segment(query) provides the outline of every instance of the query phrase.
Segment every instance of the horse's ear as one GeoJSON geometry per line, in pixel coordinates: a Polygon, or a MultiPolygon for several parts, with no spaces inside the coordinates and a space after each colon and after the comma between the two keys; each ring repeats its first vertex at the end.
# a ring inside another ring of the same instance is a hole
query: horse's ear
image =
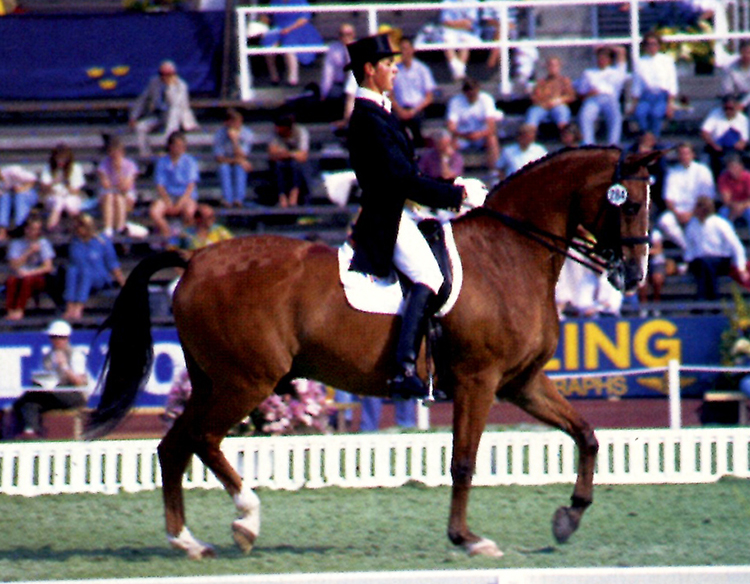
{"type": "Polygon", "coordinates": [[[627,160],[627,164],[637,167],[648,167],[653,165],[667,153],[667,150],[656,150],[646,153],[636,153],[629,156],[627,160]]]}

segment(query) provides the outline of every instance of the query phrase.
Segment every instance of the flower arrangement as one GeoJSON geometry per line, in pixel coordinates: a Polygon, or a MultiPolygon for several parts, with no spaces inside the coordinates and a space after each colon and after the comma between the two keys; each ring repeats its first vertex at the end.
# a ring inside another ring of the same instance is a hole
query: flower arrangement
{"type": "MultiPolygon", "coordinates": [[[[732,289],[733,305],[726,313],[729,320],[729,327],[721,334],[720,348],[721,364],[725,366],[750,366],[750,307],[743,296],[741,287],[733,283],[732,289]]],[[[717,377],[717,387],[736,387],[745,373],[725,373],[717,377]]]]}
{"type": "Polygon", "coordinates": [[[324,433],[329,431],[329,418],[333,411],[327,400],[327,394],[323,385],[317,382],[304,379],[296,379],[291,382],[288,393],[274,394],[267,398],[257,409],[253,417],[258,433],[272,435],[291,434],[324,433]]]}

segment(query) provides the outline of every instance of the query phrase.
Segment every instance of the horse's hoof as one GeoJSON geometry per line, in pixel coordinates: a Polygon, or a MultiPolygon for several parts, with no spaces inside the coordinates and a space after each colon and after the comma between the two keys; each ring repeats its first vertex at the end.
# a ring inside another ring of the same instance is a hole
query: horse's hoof
{"type": "Polygon", "coordinates": [[[197,560],[216,557],[216,551],[212,546],[193,537],[185,526],[178,536],[168,536],[169,543],[174,548],[185,552],[190,559],[197,560]]]}
{"type": "Polygon", "coordinates": [[[475,542],[465,544],[465,547],[470,557],[477,556],[482,556],[499,558],[505,554],[497,547],[496,543],[491,540],[483,538],[475,542]]]}
{"type": "Polygon", "coordinates": [[[236,544],[243,553],[249,553],[252,549],[257,536],[257,534],[250,530],[243,524],[243,520],[235,520],[232,525],[233,538],[236,544]]]}
{"type": "Polygon", "coordinates": [[[561,544],[566,542],[577,529],[580,522],[580,513],[575,512],[569,507],[563,507],[557,509],[553,517],[553,533],[557,542],[561,544]]]}

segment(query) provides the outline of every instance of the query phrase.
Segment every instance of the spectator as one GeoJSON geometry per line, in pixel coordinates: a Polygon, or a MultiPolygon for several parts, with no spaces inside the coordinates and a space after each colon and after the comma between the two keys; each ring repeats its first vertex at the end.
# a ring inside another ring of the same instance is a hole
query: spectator
{"type": "Polygon", "coordinates": [[[169,136],[178,130],[191,131],[199,128],[196,119],[190,106],[188,84],[178,76],[176,65],[171,61],[166,60],[159,65],[158,76],[152,77],[144,91],[132,105],[129,116],[129,127],[136,132],[139,151],[140,156],[144,157],[152,154],[148,141],[148,133],[155,131],[162,131],[164,136],[169,136]]]}
{"type": "Polygon", "coordinates": [[[643,54],[635,64],[631,94],[633,101],[632,105],[634,118],[640,132],[650,132],[658,138],[661,134],[665,119],[671,119],[674,112],[674,103],[678,93],[677,73],[674,59],[662,51],[663,47],[660,36],[654,32],[648,32],[643,35],[642,46],[643,54]]]}
{"type": "Polygon", "coordinates": [[[392,104],[394,113],[412,133],[415,147],[422,147],[424,143],[421,128],[425,115],[425,110],[433,101],[436,83],[429,67],[414,57],[414,48],[411,39],[404,37],[399,44],[401,52],[401,60],[397,65],[398,72],[394,80],[392,95],[392,104]]]}
{"type": "MultiPolygon", "coordinates": [[[[442,0],[442,4],[448,7],[441,9],[440,18],[443,36],[442,41],[446,44],[455,46],[481,43],[479,9],[475,7],[462,6],[471,0],[442,0]]],[[[463,81],[466,76],[466,70],[469,58],[469,48],[451,48],[444,51],[454,81],[463,81]]]]}
{"type": "Polygon", "coordinates": [[[714,177],[718,177],[723,167],[723,159],[728,153],[745,151],[750,135],[750,128],[747,117],[742,111],[735,95],[724,95],[721,100],[722,106],[711,110],[701,126],[701,135],[705,143],[705,150],[709,156],[710,164],[714,177]]]}
{"type": "Polygon", "coordinates": [[[626,69],[626,54],[624,48],[619,46],[614,48],[600,47],[596,50],[597,67],[587,69],[583,72],[578,90],[583,101],[578,114],[579,124],[582,132],[584,144],[595,144],[596,122],[600,115],[604,122],[606,130],[606,144],[616,145],[620,143],[622,128],[622,112],[620,102],[621,91],[628,77],[626,69]]]}
{"type": "Polygon", "coordinates": [[[701,163],[695,161],[695,155],[692,145],[688,143],[682,143],[677,148],[678,163],[672,167],[668,169],[665,180],[664,199],[666,210],[658,219],[657,225],[666,239],[677,245],[681,250],[686,251],[686,243],[683,228],[692,218],[698,197],[705,196],[713,199],[716,195],[713,177],[708,167],[701,163]]]}
{"type": "Polygon", "coordinates": [[[342,116],[345,98],[345,87],[347,76],[345,68],[349,61],[349,57],[346,45],[356,40],[356,33],[353,24],[346,22],[340,25],[338,32],[338,39],[330,44],[325,56],[321,74],[320,87],[320,93],[321,99],[331,104],[331,110],[337,112],[336,116],[340,118],[342,116]]]}
{"type": "Polygon", "coordinates": [[[419,169],[421,173],[432,178],[442,179],[452,183],[455,179],[463,174],[464,166],[463,157],[457,150],[451,133],[446,129],[440,129],[435,132],[432,137],[432,146],[421,157],[419,163],[419,169]]]}
{"type": "Polygon", "coordinates": [[[563,146],[569,148],[575,148],[581,146],[582,137],[580,129],[575,122],[571,122],[564,126],[560,131],[560,140],[563,146]]]}
{"type": "Polygon", "coordinates": [[[570,78],[562,74],[562,60],[556,56],[551,56],[546,61],[547,75],[536,83],[531,94],[532,106],[527,110],[525,123],[537,127],[544,122],[553,122],[560,131],[570,122],[571,117],[570,104],[575,101],[577,97],[570,78]]]}
{"type": "Polygon", "coordinates": [[[685,228],[686,250],[685,259],[696,282],[698,299],[713,300],[718,298],[717,278],[721,275],[729,275],[732,266],[737,270],[740,282],[747,284],[748,280],[746,252],[733,227],[727,220],[715,213],[713,198],[705,196],[699,196],[694,209],[694,215],[685,228]]]}
{"type": "Polygon", "coordinates": [[[180,216],[185,226],[190,224],[197,208],[197,186],[199,179],[199,169],[197,160],[191,155],[187,153],[187,142],[185,136],[180,132],[173,132],[167,140],[167,153],[158,159],[155,168],[155,179],[157,198],[150,206],[150,217],[161,235],[167,237],[172,234],[166,218],[180,216]]]}
{"type": "Polygon", "coordinates": [[[48,230],[55,230],[59,224],[63,214],[66,213],[70,216],[75,216],[80,212],[83,205],[85,178],[82,166],[75,161],[73,151],[67,144],[61,143],[52,150],[48,164],[42,171],[40,177],[40,186],[41,192],[45,199],[48,214],[46,226],[48,230]]]}
{"type": "Polygon", "coordinates": [[[547,154],[547,150],[540,144],[536,140],[537,131],[535,126],[527,124],[522,124],[518,130],[516,142],[504,147],[497,165],[499,176],[501,180],[506,178],[528,164],[543,157],[547,154]]]}
{"type": "Polygon", "coordinates": [[[308,163],[309,149],[309,133],[306,128],[296,123],[293,114],[284,114],[277,117],[274,126],[275,134],[268,146],[268,151],[275,189],[279,204],[282,208],[296,206],[309,190],[310,182],[310,172],[308,163]]]}
{"type": "Polygon", "coordinates": [[[466,78],[463,83],[461,93],[451,98],[448,104],[447,113],[447,125],[448,129],[457,141],[458,148],[462,151],[469,149],[482,149],[486,152],[488,168],[493,169],[497,164],[500,149],[497,133],[497,124],[503,117],[503,113],[496,108],[495,101],[489,93],[480,90],[479,82],[471,78],[466,78]]]}
{"type": "Polygon", "coordinates": [[[567,315],[586,317],[594,317],[600,315],[616,316],[620,314],[623,297],[622,293],[616,289],[609,283],[606,273],[598,274],[569,256],[565,260],[556,285],[555,296],[560,319],[567,315]]]}
{"type": "Polygon", "coordinates": [[[36,295],[46,290],[46,278],[53,270],[54,249],[48,240],[42,236],[42,217],[31,213],[26,221],[23,238],[12,240],[8,246],[7,257],[12,272],[6,282],[6,320],[19,320],[23,318],[27,302],[32,295],[36,295]]]}
{"type": "MultiPolygon", "coordinates": [[[[273,28],[263,36],[261,43],[264,47],[276,46],[287,47],[324,44],[322,38],[310,21],[311,13],[306,11],[298,12],[271,12],[271,23],[273,28]]],[[[283,54],[286,67],[286,80],[288,85],[293,87],[299,85],[299,65],[309,65],[315,60],[315,53],[298,53],[290,52],[283,54]]],[[[276,55],[266,55],[266,62],[271,82],[274,86],[280,84],[280,78],[276,62],[276,55]]],[[[308,0],[270,0],[269,8],[293,6],[308,7],[308,0]]]]}
{"type": "MultiPolygon", "coordinates": [[[[360,397],[361,407],[361,414],[359,432],[377,432],[380,428],[380,422],[382,410],[382,406],[384,402],[383,398],[373,397],[360,397]]],[[[402,428],[412,428],[416,426],[416,402],[412,400],[394,399],[393,402],[396,425],[402,428]]]]}
{"type": "Polygon", "coordinates": [[[104,234],[109,237],[116,233],[125,233],[127,229],[127,220],[128,214],[134,207],[137,199],[135,184],[138,173],[138,169],[134,161],[125,156],[125,148],[119,137],[108,137],[106,148],[106,156],[100,163],[97,169],[100,187],[100,204],[104,226],[104,234]]]}
{"type": "MultiPolygon", "coordinates": [[[[664,253],[663,236],[661,232],[656,228],[652,228],[649,233],[649,244],[648,271],[646,280],[642,282],[638,289],[638,298],[641,303],[649,301],[649,292],[649,285],[652,291],[651,300],[656,303],[660,301],[663,287],[666,280],[666,257],[664,253]]],[[[658,316],[658,309],[651,313],[658,316]]]]}
{"type": "MultiPolygon", "coordinates": [[[[510,52],[512,70],[515,83],[519,86],[523,94],[527,94],[530,88],[529,84],[534,75],[536,64],[539,58],[539,51],[534,45],[525,45],[513,48],[510,52]]],[[[486,40],[498,41],[500,37],[500,9],[493,7],[482,8],[481,18],[482,22],[483,36],[486,40]]],[[[508,19],[508,38],[513,39],[519,38],[518,18],[521,8],[515,7],[509,7],[506,12],[508,19]]],[[[497,67],[499,62],[500,50],[494,47],[489,50],[489,54],[486,63],[487,68],[491,70],[497,67]]]]}
{"type": "Polygon", "coordinates": [[[745,39],[740,41],[739,50],[740,58],[726,69],[722,78],[722,93],[725,95],[736,95],[740,105],[746,113],[750,104],[750,39],[745,39]]]}
{"type": "Polygon", "coordinates": [[[723,205],[719,211],[720,215],[724,217],[736,225],[738,219],[744,220],[746,226],[750,227],[750,172],[746,168],[739,154],[733,153],[726,156],[725,168],[720,175],[716,185],[723,205]]]}
{"type": "Polygon", "coordinates": [[[38,201],[38,194],[36,188],[37,176],[33,173],[18,165],[10,165],[0,169],[0,240],[5,240],[10,230],[23,224],[31,211],[38,201]]]}
{"type": "Polygon", "coordinates": [[[66,308],[62,318],[68,321],[81,320],[84,308],[91,294],[111,287],[115,285],[124,286],[125,279],[111,239],[97,233],[94,218],[83,212],[74,221],[74,235],[71,239],[69,249],[69,258],[66,271],[64,297],[66,308]]]}
{"type": "Polygon", "coordinates": [[[248,174],[253,168],[249,158],[254,137],[252,131],[243,125],[243,118],[241,113],[233,108],[228,108],[225,114],[224,125],[216,131],[214,138],[213,151],[216,160],[219,164],[218,171],[221,184],[223,206],[242,208],[246,195],[248,174]]]}
{"type": "Polygon", "coordinates": [[[200,204],[196,210],[194,224],[184,231],[184,241],[182,246],[186,249],[193,250],[199,249],[211,244],[230,239],[234,236],[224,225],[215,224],[215,211],[211,206],[204,204],[200,204]]]}
{"type": "Polygon", "coordinates": [[[72,330],[70,324],[63,320],[56,320],[51,323],[46,330],[51,346],[43,350],[42,370],[37,372],[33,377],[34,381],[42,386],[41,390],[26,391],[12,404],[16,430],[22,438],[30,439],[43,437],[42,413],[52,410],[63,410],[80,408],[86,405],[90,392],[89,378],[86,367],[86,355],[81,349],[71,346],[70,341],[72,330]]]}

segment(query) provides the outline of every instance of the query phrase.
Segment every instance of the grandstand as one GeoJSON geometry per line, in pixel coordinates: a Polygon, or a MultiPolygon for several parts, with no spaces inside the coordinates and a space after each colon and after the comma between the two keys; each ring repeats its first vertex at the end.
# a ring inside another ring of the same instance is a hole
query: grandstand
{"type": "MultiPolygon", "coordinates": [[[[335,136],[330,123],[306,97],[308,84],[319,81],[321,57],[310,67],[302,68],[300,89],[269,86],[262,57],[251,58],[255,81],[253,100],[239,100],[239,88],[223,88],[214,95],[193,95],[193,105],[202,128],[188,135],[189,151],[201,160],[200,196],[203,201],[217,204],[221,194],[211,150],[212,136],[221,123],[221,110],[229,105],[241,109],[257,140],[251,157],[255,168],[249,181],[257,204],[241,209],[218,209],[218,218],[239,235],[258,233],[277,233],[300,237],[319,238],[335,246],[344,239],[348,223],[356,210],[356,198],[341,208],[329,202],[321,179],[314,183],[310,205],[292,209],[275,208],[267,196],[268,170],[265,149],[272,132],[272,116],[277,107],[294,99],[311,134],[312,149],[311,158],[318,173],[346,168],[347,156],[340,139],[335,136]]],[[[122,134],[128,147],[128,156],[136,159],[143,171],[138,185],[140,200],[133,219],[148,224],[147,207],[154,194],[149,161],[135,156],[134,137],[125,130],[130,98],[45,100],[4,100],[0,90],[0,165],[18,163],[39,171],[57,142],[68,142],[91,176],[90,187],[96,185],[92,172],[101,155],[103,134],[122,134]]],[[[627,13],[613,11],[613,5],[566,7],[519,17],[520,30],[547,39],[560,34],[561,21],[580,28],[580,34],[593,34],[612,39],[628,33],[627,13]]],[[[664,133],[665,140],[673,144],[685,140],[699,144],[698,127],[719,94],[719,73],[696,74],[692,67],[681,70],[680,89],[686,103],[664,133]]],[[[498,91],[498,72],[485,70],[486,48],[473,51],[468,73],[482,81],[483,88],[496,96],[506,117],[501,126],[501,144],[513,137],[527,105],[520,87],[501,97],[498,91]]],[[[439,85],[435,103],[428,111],[425,133],[442,126],[446,101],[459,90],[452,80],[441,51],[424,51],[417,55],[431,66],[439,85]]],[[[29,13],[56,15],[79,12],[117,13],[122,8],[121,0],[29,0],[19,3],[29,13]]],[[[690,302],[694,289],[690,276],[675,275],[668,278],[661,311],[722,310],[721,305],[690,302]]],[[[541,56],[553,53],[563,55],[565,73],[575,79],[591,62],[589,47],[541,47],[541,56]]],[[[126,272],[161,242],[153,236],[144,241],[118,237],[126,272]]],[[[411,36],[438,12],[389,12],[389,22],[411,36]]],[[[53,303],[44,296],[21,323],[0,323],[1,328],[38,327],[56,311],[53,303]]],[[[111,305],[112,296],[100,295],[91,299],[83,325],[97,324],[111,305]]],[[[341,14],[323,13],[314,15],[314,22],[328,43],[335,38],[341,14]]],[[[483,155],[470,155],[466,157],[468,175],[487,178],[483,155]]],[[[360,35],[367,30],[366,13],[345,13],[356,24],[360,35]]],[[[65,236],[53,237],[60,259],[65,257],[67,240],[65,236]]],[[[550,151],[560,144],[543,132],[541,138],[550,151]]],[[[154,285],[164,284],[172,275],[165,271],[154,285]]],[[[232,56],[229,79],[234,77],[237,58],[232,56]]],[[[172,322],[167,311],[160,315],[164,324],[172,322]]],[[[329,3],[311,1],[312,6],[329,3]]]]}

